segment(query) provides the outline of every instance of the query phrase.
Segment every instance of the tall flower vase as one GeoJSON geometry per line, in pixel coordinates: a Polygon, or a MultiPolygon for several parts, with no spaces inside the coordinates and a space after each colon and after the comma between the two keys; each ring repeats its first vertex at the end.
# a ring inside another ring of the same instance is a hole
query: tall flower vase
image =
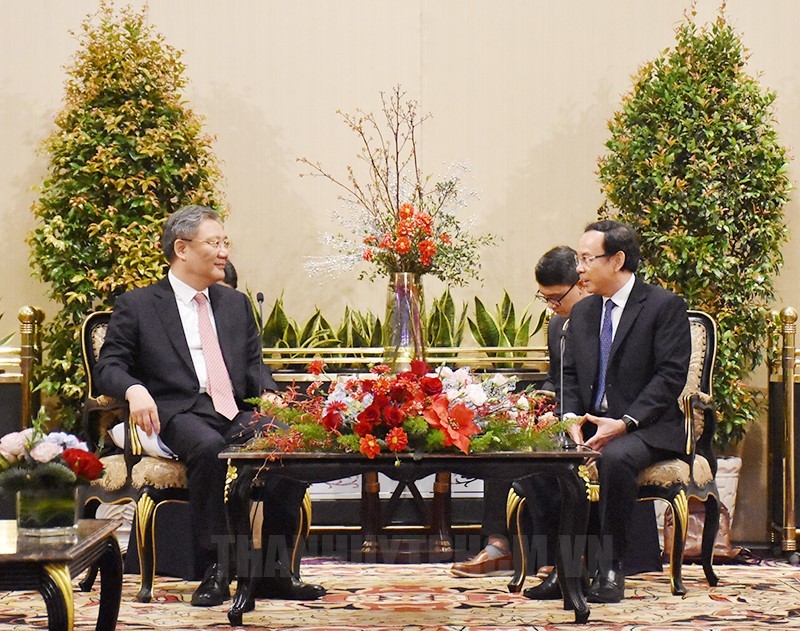
{"type": "Polygon", "coordinates": [[[404,272],[390,275],[387,297],[386,317],[383,330],[384,360],[395,373],[409,371],[412,360],[424,361],[426,344],[424,302],[421,275],[404,272]]]}
{"type": "Polygon", "coordinates": [[[77,531],[77,487],[50,487],[48,488],[38,488],[22,489],[17,492],[17,526],[18,534],[33,537],[70,537],[75,535],[77,531]]]}

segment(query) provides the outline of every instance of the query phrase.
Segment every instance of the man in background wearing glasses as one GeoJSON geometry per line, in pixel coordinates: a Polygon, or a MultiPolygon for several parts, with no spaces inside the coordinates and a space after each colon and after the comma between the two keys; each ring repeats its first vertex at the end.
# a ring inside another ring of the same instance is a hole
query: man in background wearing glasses
{"type": "MultiPolygon", "coordinates": [[[[169,263],[168,276],[152,286],[131,290],[117,299],[94,375],[100,393],[128,402],[132,420],[149,436],[154,432],[186,464],[197,567],[206,573],[192,597],[192,606],[215,606],[230,598],[228,569],[219,553],[227,538],[223,493],[227,465],[216,456],[229,443],[244,442],[272,421],[264,416],[255,421],[252,408],[244,400],[264,396],[277,389],[268,369],[262,365],[261,339],[250,303],[246,295],[218,283],[224,279],[230,244],[218,215],[212,209],[189,205],[172,214],[163,225],[162,248],[169,263]]],[[[301,483],[285,479],[268,481],[264,529],[285,549],[299,528],[297,523],[307,486],[301,483]]],[[[275,558],[274,572],[265,566],[260,582],[259,595],[282,598],[315,599],[325,594],[323,587],[303,583],[275,558]]]]}
{"type": "Polygon", "coordinates": [[[629,571],[622,564],[628,550],[641,545],[639,536],[634,540],[628,527],[638,494],[636,479],[639,472],[658,461],[683,457],[684,429],[678,398],[686,382],[691,350],[690,329],[684,299],[664,289],[648,284],[635,276],[640,260],[640,251],[635,231],[630,226],[614,221],[600,221],[588,225],[578,243],[577,271],[586,289],[592,294],[573,309],[566,338],[562,403],[565,418],[574,417],[576,422],[570,427],[570,435],[577,444],[602,453],[598,463],[600,498],[598,510],[600,539],[612,543],[611,552],[599,555],[599,570],[588,592],[588,601],[601,603],[618,602],[624,598],[624,575],[629,571]]]}
{"type": "MultiPolygon", "coordinates": [[[[548,326],[549,371],[541,389],[551,392],[558,398],[560,392],[561,354],[564,326],[574,305],[588,294],[582,286],[575,266],[576,251],[567,246],[557,246],[544,254],[536,264],[535,275],[538,286],[536,297],[554,312],[548,326]]],[[[475,556],[452,566],[451,572],[458,577],[476,577],[511,574],[513,568],[506,526],[506,499],[512,482],[487,478],[484,482],[484,511],[481,533],[486,543],[484,548],[475,556]]],[[[535,532],[546,533],[552,520],[546,509],[540,512],[536,499],[528,503],[535,526],[535,532]]],[[[534,563],[539,566],[553,563],[553,550],[548,550],[545,556],[544,550],[534,563]]],[[[538,486],[536,492],[530,492],[531,497],[539,497],[538,486]]],[[[548,483],[552,485],[554,481],[548,477],[548,483]]]]}

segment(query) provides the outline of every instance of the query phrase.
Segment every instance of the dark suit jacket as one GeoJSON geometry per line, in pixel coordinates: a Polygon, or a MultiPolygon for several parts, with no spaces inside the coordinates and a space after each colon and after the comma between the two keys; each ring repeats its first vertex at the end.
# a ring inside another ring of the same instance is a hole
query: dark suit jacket
{"type": "MultiPolygon", "coordinates": [[[[606,379],[607,417],[618,418],[628,415],[638,421],[640,437],[650,446],[682,453],[685,440],[683,416],[677,401],[686,381],[691,350],[690,328],[683,299],[664,289],[644,283],[637,277],[624,310],[611,348],[606,379]]],[[[584,299],[573,307],[568,328],[564,372],[564,412],[580,415],[592,412],[594,393],[596,387],[599,350],[599,338],[603,299],[595,294],[584,299]]]]}
{"type": "MultiPolygon", "coordinates": [[[[102,393],[123,400],[126,390],[134,384],[143,384],[149,391],[157,404],[161,425],[165,425],[177,414],[191,409],[199,395],[199,382],[191,360],[174,293],[168,279],[164,278],[156,284],[127,292],[117,299],[94,375],[98,390],[102,393]]],[[[259,333],[251,305],[246,295],[227,287],[216,284],[208,288],[221,350],[233,385],[236,401],[241,409],[247,409],[244,399],[257,396],[263,389],[276,390],[276,385],[268,368],[262,365],[259,333]]]]}
{"type": "Polygon", "coordinates": [[[556,314],[549,319],[548,328],[547,341],[549,360],[549,368],[547,376],[541,388],[544,390],[548,390],[556,393],[556,399],[560,398],[561,374],[561,336],[564,325],[567,319],[556,314]]]}

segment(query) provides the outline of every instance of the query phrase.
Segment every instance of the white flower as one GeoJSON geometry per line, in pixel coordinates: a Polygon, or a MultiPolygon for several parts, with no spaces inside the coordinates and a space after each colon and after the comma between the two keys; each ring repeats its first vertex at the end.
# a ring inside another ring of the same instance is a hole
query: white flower
{"type": "Polygon", "coordinates": [[[457,389],[453,388],[448,388],[444,392],[450,402],[457,400],[461,395],[461,391],[457,389]]]}
{"type": "Polygon", "coordinates": [[[27,442],[27,438],[23,432],[15,432],[6,435],[0,438],[0,450],[5,453],[7,453],[15,458],[25,454],[25,447],[27,442]]]}
{"type": "Polygon", "coordinates": [[[30,455],[35,461],[42,463],[46,463],[51,461],[62,453],[62,448],[57,444],[50,442],[42,441],[31,450],[30,455]]]}
{"type": "Polygon", "coordinates": [[[73,448],[77,448],[88,452],[88,446],[74,435],[63,432],[52,432],[44,438],[44,441],[56,444],[64,449],[73,448]]]}
{"type": "Polygon", "coordinates": [[[14,455],[2,448],[0,448],[0,458],[9,464],[13,463],[17,460],[17,456],[14,455]]]}
{"type": "Polygon", "coordinates": [[[456,381],[462,386],[467,385],[471,381],[468,367],[462,367],[457,370],[453,375],[456,381]]]}
{"type": "Polygon", "coordinates": [[[483,405],[487,400],[487,395],[480,384],[468,384],[465,389],[465,395],[468,401],[477,406],[483,405]]]}
{"type": "Polygon", "coordinates": [[[449,379],[453,377],[453,373],[452,369],[447,366],[443,366],[438,369],[438,374],[434,372],[434,376],[438,376],[442,380],[449,379]]]}
{"type": "Polygon", "coordinates": [[[521,410],[526,411],[530,410],[530,404],[526,396],[520,396],[516,402],[516,407],[521,410]]]}
{"type": "Polygon", "coordinates": [[[509,381],[507,377],[499,373],[495,373],[490,382],[494,385],[498,387],[502,387],[506,385],[509,381]]]}

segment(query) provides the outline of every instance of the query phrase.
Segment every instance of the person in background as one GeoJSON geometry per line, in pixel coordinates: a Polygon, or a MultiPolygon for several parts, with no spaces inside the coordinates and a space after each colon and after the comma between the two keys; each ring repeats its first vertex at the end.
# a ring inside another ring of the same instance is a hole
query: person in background
{"type": "MultiPolygon", "coordinates": [[[[576,251],[567,246],[558,246],[543,254],[535,268],[535,277],[538,287],[536,297],[547,305],[554,313],[549,322],[547,340],[549,359],[549,370],[541,389],[550,392],[558,399],[560,392],[560,381],[563,329],[573,307],[588,294],[581,284],[576,268],[576,251]]],[[[458,577],[476,577],[511,574],[513,567],[506,525],[506,499],[512,482],[488,478],[484,483],[484,512],[481,531],[486,543],[484,548],[475,556],[452,566],[451,572],[458,577]]],[[[538,529],[547,530],[543,522],[553,521],[549,515],[532,515],[538,529]]],[[[530,512],[539,512],[534,498],[527,503],[530,512]]],[[[546,559],[540,559],[544,565],[551,555],[546,559]]]]}
{"type": "Polygon", "coordinates": [[[238,275],[236,270],[232,262],[228,258],[225,263],[224,272],[224,276],[222,280],[218,282],[233,289],[237,289],[238,285],[238,275]]]}
{"type": "MultiPolygon", "coordinates": [[[[211,209],[189,205],[172,214],[163,225],[162,248],[170,266],[167,277],[150,286],[131,290],[117,299],[94,374],[99,393],[128,401],[131,418],[148,436],[155,432],[187,467],[197,566],[205,569],[204,578],[190,599],[193,606],[215,606],[230,598],[228,570],[221,547],[228,538],[223,496],[227,464],[216,456],[230,443],[242,443],[274,421],[266,416],[254,421],[253,408],[244,403],[246,398],[275,396],[276,385],[269,370],[262,365],[261,341],[248,296],[220,284],[228,260],[229,242],[219,216],[211,209]]],[[[299,516],[307,485],[281,478],[267,480],[267,532],[284,548],[299,530],[299,516]]],[[[305,583],[278,559],[267,559],[255,594],[273,598],[316,599],[326,594],[323,587],[305,583]]]]}

